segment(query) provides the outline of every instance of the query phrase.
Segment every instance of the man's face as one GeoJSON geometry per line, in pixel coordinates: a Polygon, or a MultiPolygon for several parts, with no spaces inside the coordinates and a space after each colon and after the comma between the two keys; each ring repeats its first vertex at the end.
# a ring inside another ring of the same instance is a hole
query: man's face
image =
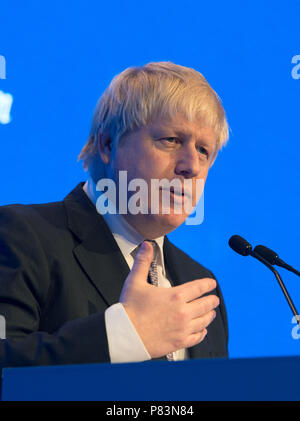
{"type": "MultiPolygon", "coordinates": [[[[172,231],[182,224],[188,216],[184,209],[179,214],[174,212],[175,201],[183,203],[184,195],[171,194],[170,207],[168,214],[162,213],[162,195],[159,196],[159,214],[151,213],[151,180],[156,179],[160,180],[164,179],[171,180],[178,179],[183,189],[185,180],[189,180],[191,187],[189,193],[194,207],[199,198],[196,193],[196,180],[206,180],[213,156],[216,151],[216,137],[213,129],[202,125],[200,121],[189,122],[182,114],[177,114],[175,118],[162,120],[158,119],[147,126],[130,133],[123,138],[115,153],[114,159],[109,160],[108,173],[118,187],[119,171],[127,171],[128,184],[132,179],[144,179],[148,186],[148,213],[133,215],[129,213],[124,215],[125,219],[146,238],[156,238],[172,231]]],[[[135,194],[132,191],[128,196],[135,194]]]]}

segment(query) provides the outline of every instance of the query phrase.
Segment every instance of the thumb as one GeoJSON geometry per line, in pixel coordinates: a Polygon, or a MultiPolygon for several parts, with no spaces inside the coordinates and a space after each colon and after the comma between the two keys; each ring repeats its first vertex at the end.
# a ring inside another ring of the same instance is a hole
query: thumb
{"type": "Polygon", "coordinates": [[[133,282],[145,283],[147,280],[148,274],[153,257],[153,248],[150,242],[144,241],[141,246],[134,260],[134,263],[130,273],[130,281],[133,282]]]}

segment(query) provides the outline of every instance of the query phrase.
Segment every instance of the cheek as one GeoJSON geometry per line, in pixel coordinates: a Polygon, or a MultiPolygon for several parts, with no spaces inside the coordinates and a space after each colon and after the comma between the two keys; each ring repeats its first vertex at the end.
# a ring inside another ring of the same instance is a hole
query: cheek
{"type": "Polygon", "coordinates": [[[200,174],[197,178],[201,180],[205,180],[204,181],[205,184],[208,174],[208,169],[209,171],[208,165],[205,165],[201,170],[200,174]]]}
{"type": "Polygon", "coordinates": [[[147,157],[147,167],[149,168],[149,172],[151,171],[153,175],[153,178],[161,179],[164,178],[171,179],[177,176],[175,174],[176,161],[175,157],[171,154],[167,153],[163,153],[157,150],[147,157]]]}
{"type": "MultiPolygon", "coordinates": [[[[119,172],[121,171],[126,172],[127,185],[131,180],[137,179],[141,179],[148,180],[147,175],[147,167],[143,161],[137,158],[137,156],[133,156],[132,150],[131,152],[120,151],[117,155],[114,164],[114,179],[118,182],[120,176],[119,172]]],[[[124,175],[121,176],[124,177],[124,175]]]]}
{"type": "Polygon", "coordinates": [[[120,171],[127,171],[128,180],[132,180],[134,178],[141,178],[148,182],[152,179],[160,179],[164,178],[171,179],[174,175],[174,168],[175,162],[169,154],[162,153],[154,148],[139,148],[136,144],[134,148],[125,146],[118,149],[115,156],[114,169],[115,175],[120,171]]]}
{"type": "Polygon", "coordinates": [[[113,161],[113,165],[116,170],[127,170],[129,167],[130,169],[130,155],[126,149],[127,148],[119,148],[117,151],[113,161]]]}

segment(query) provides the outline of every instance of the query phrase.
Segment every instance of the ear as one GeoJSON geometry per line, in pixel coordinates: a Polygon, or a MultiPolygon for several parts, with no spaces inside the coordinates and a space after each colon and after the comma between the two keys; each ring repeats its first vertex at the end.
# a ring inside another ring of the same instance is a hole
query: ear
{"type": "Polygon", "coordinates": [[[97,133],[97,143],[98,151],[104,163],[107,164],[110,162],[112,149],[112,140],[109,135],[103,135],[99,130],[97,133]]]}

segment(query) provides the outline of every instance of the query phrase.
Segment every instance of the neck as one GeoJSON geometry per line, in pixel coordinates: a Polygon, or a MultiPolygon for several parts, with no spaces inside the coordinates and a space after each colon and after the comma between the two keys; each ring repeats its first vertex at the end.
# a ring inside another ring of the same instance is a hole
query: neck
{"type": "MultiPolygon", "coordinates": [[[[122,217],[128,224],[144,238],[151,239],[156,239],[163,236],[173,230],[164,229],[160,226],[154,223],[156,221],[152,221],[147,220],[146,215],[140,214],[135,215],[129,214],[118,214],[118,216],[122,217]]],[[[98,198],[104,193],[96,190],[96,186],[94,182],[91,177],[85,182],[83,189],[89,198],[93,203],[96,206],[98,198]]]]}

